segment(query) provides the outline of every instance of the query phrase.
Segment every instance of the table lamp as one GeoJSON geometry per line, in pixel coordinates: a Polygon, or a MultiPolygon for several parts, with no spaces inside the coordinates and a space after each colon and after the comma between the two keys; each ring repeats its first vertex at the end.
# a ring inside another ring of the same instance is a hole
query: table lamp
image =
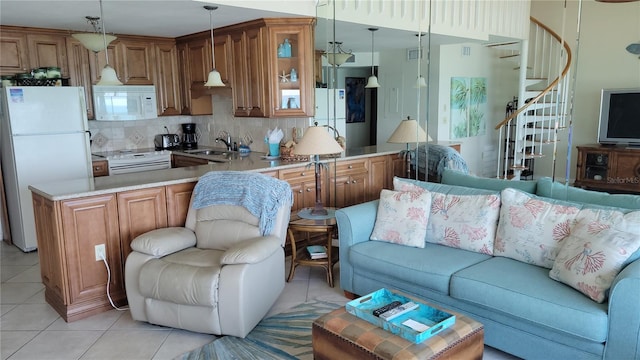
{"type": "Polygon", "coordinates": [[[323,207],[321,195],[321,166],[327,166],[319,162],[319,156],[323,155],[340,153],[344,150],[327,131],[327,128],[318,126],[316,121],[315,125],[308,128],[299,143],[294,146],[293,153],[299,155],[313,156],[313,160],[308,166],[315,165],[316,200],[314,208],[310,212],[311,215],[328,215],[327,210],[323,207]]]}
{"type": "Polygon", "coordinates": [[[411,119],[408,116],[406,120],[402,120],[398,126],[387,141],[389,143],[406,143],[406,149],[403,153],[406,163],[407,178],[410,178],[411,169],[410,143],[417,143],[421,142],[432,141],[432,138],[426,134],[426,133],[415,119],[411,119]]]}

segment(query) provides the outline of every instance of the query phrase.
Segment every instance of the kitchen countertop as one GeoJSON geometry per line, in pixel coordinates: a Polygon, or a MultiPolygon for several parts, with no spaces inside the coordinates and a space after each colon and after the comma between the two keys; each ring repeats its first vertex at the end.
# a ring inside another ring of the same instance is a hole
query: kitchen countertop
{"type": "MultiPolygon", "coordinates": [[[[309,161],[299,162],[295,161],[273,160],[264,159],[264,153],[251,152],[248,156],[240,156],[236,153],[227,158],[227,162],[216,162],[205,165],[167,169],[108,176],[87,178],[48,183],[34,184],[29,186],[30,190],[50,200],[55,201],[120,192],[125,191],[178,184],[197,181],[200,177],[210,171],[263,171],[284,169],[299,166],[309,161]]],[[[399,144],[385,144],[346,150],[342,157],[336,158],[337,161],[350,160],[365,157],[393,154],[405,149],[405,145],[399,144]]],[[[181,150],[174,150],[171,152],[180,155],[208,159],[221,159],[221,156],[194,155],[181,150]]],[[[199,147],[199,150],[213,149],[220,150],[215,148],[199,147]]],[[[333,161],[333,158],[321,160],[326,162],[333,161]]]]}

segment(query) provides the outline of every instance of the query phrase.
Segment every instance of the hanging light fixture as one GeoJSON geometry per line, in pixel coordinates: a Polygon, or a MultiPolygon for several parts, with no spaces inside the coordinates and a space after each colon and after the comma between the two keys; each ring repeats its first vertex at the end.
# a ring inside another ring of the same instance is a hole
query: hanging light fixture
{"type": "Polygon", "coordinates": [[[419,43],[418,50],[418,76],[414,88],[426,88],[427,86],[425,78],[422,76],[420,66],[420,62],[422,58],[422,36],[426,35],[426,33],[419,33],[414,35],[419,38],[418,39],[418,45],[419,43]]]}
{"type": "Polygon", "coordinates": [[[372,59],[371,64],[372,62],[371,69],[371,75],[368,79],[368,81],[365,87],[366,88],[376,88],[380,87],[380,85],[377,78],[374,73],[374,32],[378,30],[378,28],[368,28],[368,29],[371,33],[372,38],[371,57],[372,59]]]}
{"type": "Polygon", "coordinates": [[[209,87],[223,87],[226,85],[222,82],[220,73],[216,70],[215,63],[214,43],[213,28],[213,24],[212,15],[214,10],[219,8],[216,6],[209,6],[207,5],[203,8],[209,11],[210,21],[210,25],[211,45],[212,69],[208,76],[207,82],[203,85],[209,87]]]}
{"type": "Polygon", "coordinates": [[[348,52],[342,49],[342,42],[329,42],[331,52],[325,52],[323,55],[327,58],[327,62],[331,65],[339,66],[343,64],[350,58],[353,56],[353,55],[350,49],[348,52]]]}
{"type": "Polygon", "coordinates": [[[106,33],[106,28],[103,13],[102,0],[100,0],[100,15],[102,19],[103,49],[105,53],[106,66],[102,70],[100,79],[96,85],[100,86],[104,86],[109,85],[109,86],[118,85],[123,85],[121,81],[118,78],[115,71],[109,64],[109,59],[107,46],[108,46],[107,38],[106,33]]]}
{"type": "Polygon", "coordinates": [[[93,28],[95,33],[80,33],[72,34],[72,37],[78,40],[84,47],[93,52],[97,53],[105,49],[104,43],[104,39],[106,36],[107,45],[116,39],[116,36],[110,35],[106,35],[104,38],[99,24],[100,17],[86,16],[87,23],[89,23],[93,28]]]}

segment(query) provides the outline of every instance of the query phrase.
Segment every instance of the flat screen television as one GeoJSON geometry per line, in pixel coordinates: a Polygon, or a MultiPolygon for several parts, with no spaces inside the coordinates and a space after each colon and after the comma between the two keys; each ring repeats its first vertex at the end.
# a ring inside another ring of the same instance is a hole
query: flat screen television
{"type": "Polygon", "coordinates": [[[632,89],[603,89],[601,93],[600,114],[598,132],[598,143],[604,144],[640,146],[640,88],[632,89]]]}

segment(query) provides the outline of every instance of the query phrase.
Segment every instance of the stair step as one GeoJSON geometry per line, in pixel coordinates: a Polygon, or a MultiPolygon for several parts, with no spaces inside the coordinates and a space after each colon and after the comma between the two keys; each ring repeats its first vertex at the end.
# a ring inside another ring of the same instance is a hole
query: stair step
{"type": "Polygon", "coordinates": [[[524,122],[527,123],[543,122],[554,121],[558,118],[558,116],[552,115],[523,115],[524,122]]]}
{"type": "Polygon", "coordinates": [[[518,54],[513,54],[501,56],[499,56],[499,59],[504,59],[515,58],[520,56],[519,52],[518,54]]]}
{"type": "Polygon", "coordinates": [[[529,86],[538,84],[543,81],[545,81],[548,79],[544,78],[527,78],[525,81],[525,87],[529,87],[529,86]]]}
{"type": "Polygon", "coordinates": [[[516,45],[518,50],[520,47],[520,42],[518,41],[510,41],[508,42],[503,42],[488,44],[485,46],[492,48],[496,48],[498,47],[502,49],[506,48],[510,48],[516,45]]]}
{"type": "MultiPolygon", "coordinates": [[[[543,91],[541,90],[526,90],[524,94],[525,95],[525,99],[530,99],[535,97],[543,91]]],[[[555,96],[557,91],[558,90],[553,89],[542,98],[548,97],[555,96]]]]}
{"type": "Polygon", "coordinates": [[[545,156],[544,154],[534,153],[525,153],[524,155],[524,159],[533,159],[544,158],[545,156]]]}
{"type": "Polygon", "coordinates": [[[513,165],[509,167],[510,170],[514,170],[516,171],[520,170],[521,171],[530,169],[526,166],[522,165],[513,165]]]}

